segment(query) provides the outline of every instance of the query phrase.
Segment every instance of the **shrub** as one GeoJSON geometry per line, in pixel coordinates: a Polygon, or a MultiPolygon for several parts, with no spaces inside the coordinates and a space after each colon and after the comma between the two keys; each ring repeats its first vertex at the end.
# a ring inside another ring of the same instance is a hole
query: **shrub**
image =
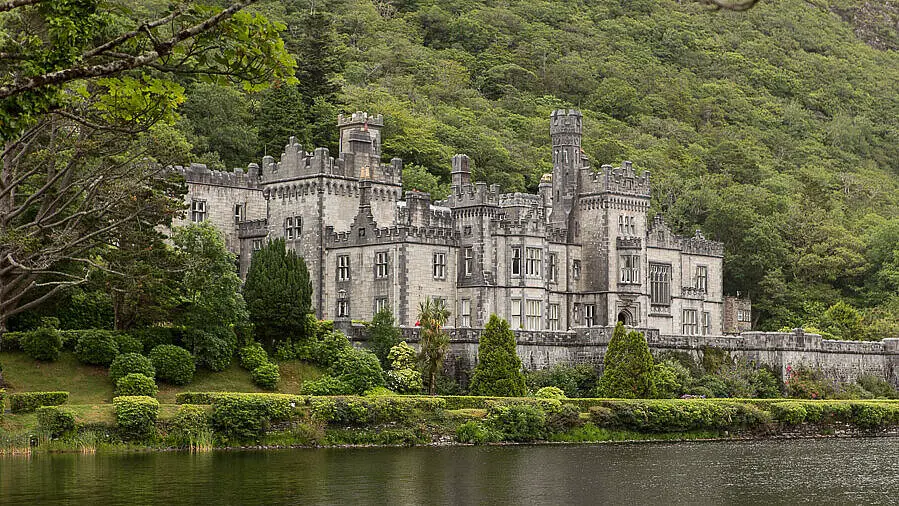
{"type": "Polygon", "coordinates": [[[6,392],[4,389],[0,388],[0,422],[2,422],[3,416],[3,414],[5,410],[5,404],[6,392]]]}
{"type": "MultiPolygon", "coordinates": [[[[297,351],[292,340],[289,339],[278,342],[275,351],[273,355],[275,360],[283,362],[297,358],[297,351]]],[[[307,344],[307,341],[303,341],[302,344],[307,344]]]]}
{"type": "Polygon", "coordinates": [[[183,447],[188,447],[209,430],[209,415],[206,408],[196,405],[188,404],[184,404],[179,407],[177,414],[169,421],[167,439],[172,446],[183,447]]]}
{"type": "Polygon", "coordinates": [[[47,361],[54,361],[58,359],[62,348],[62,340],[57,330],[50,328],[41,328],[33,331],[21,333],[19,340],[19,344],[26,355],[36,360],[47,361]]]}
{"type": "Polygon", "coordinates": [[[354,397],[314,398],[310,399],[310,414],[316,420],[327,423],[345,425],[397,423],[409,425],[418,423],[425,412],[432,416],[440,413],[445,409],[446,403],[443,399],[426,397],[404,397],[394,396],[365,398],[354,397]]]}
{"type": "Polygon", "coordinates": [[[785,424],[796,425],[803,423],[806,419],[807,411],[804,405],[798,402],[788,402],[774,403],[770,405],[771,412],[775,419],[785,424]]]}
{"type": "Polygon", "coordinates": [[[746,427],[755,427],[769,422],[769,415],[755,406],[731,401],[685,400],[665,400],[653,401],[607,401],[602,404],[612,412],[608,414],[590,409],[595,422],[602,421],[603,425],[644,432],[674,432],[694,430],[719,430],[746,427]]]}
{"type": "Polygon", "coordinates": [[[74,413],[66,409],[53,406],[44,406],[37,408],[36,413],[40,430],[52,437],[56,437],[75,430],[75,418],[74,413]]]}
{"type": "Polygon", "coordinates": [[[350,387],[353,393],[361,394],[367,390],[385,385],[384,375],[377,357],[369,351],[350,348],[342,351],[329,370],[331,375],[339,379],[350,387]]]}
{"type": "Polygon", "coordinates": [[[604,369],[597,388],[597,395],[601,397],[624,398],[651,398],[655,396],[652,374],[653,370],[653,359],[649,351],[647,342],[643,334],[636,331],[627,332],[623,324],[619,322],[616,326],[604,358],[604,369]]]}
{"type": "Polygon", "coordinates": [[[143,441],[152,438],[155,434],[155,426],[159,409],[159,404],[157,400],[146,396],[120,396],[113,399],[117,424],[121,436],[127,440],[143,441]]]}
{"type": "Polygon", "coordinates": [[[326,374],[317,380],[307,381],[303,382],[300,391],[301,394],[319,396],[344,395],[348,395],[353,393],[351,386],[337,378],[326,374]]]}
{"type": "MultiPolygon", "coordinates": [[[[728,397],[729,393],[729,389],[727,384],[723,379],[716,375],[711,374],[707,374],[698,379],[698,386],[704,388],[707,393],[703,393],[708,397],[723,398],[728,397]]],[[[693,388],[691,392],[695,394],[696,388],[693,388]]]]}
{"type": "Polygon", "coordinates": [[[131,353],[144,353],[143,344],[136,338],[128,334],[118,333],[113,335],[118,347],[118,353],[122,354],[131,353]]]}
{"type": "Polygon", "coordinates": [[[212,425],[216,432],[225,440],[243,441],[256,440],[264,435],[271,423],[284,421],[288,420],[294,411],[288,396],[233,395],[217,399],[213,405],[212,425]]]}
{"type": "Polygon", "coordinates": [[[391,370],[387,372],[386,378],[388,386],[393,390],[400,393],[409,394],[420,393],[423,387],[422,375],[416,368],[417,357],[413,348],[404,341],[391,348],[388,354],[388,361],[391,365],[391,370]]]}
{"type": "Polygon", "coordinates": [[[807,399],[824,399],[832,396],[834,392],[833,385],[827,382],[821,372],[804,367],[793,368],[789,366],[787,368],[787,379],[785,383],[786,391],[787,396],[792,398],[807,399]]]}
{"type": "Polygon", "coordinates": [[[657,397],[662,398],[677,398],[684,394],[689,385],[691,379],[689,370],[679,362],[670,359],[655,364],[653,370],[653,380],[657,397]]]}
{"type": "Polygon", "coordinates": [[[385,387],[377,387],[366,391],[362,394],[366,397],[390,397],[395,396],[398,394],[385,387]]]}
{"type": "Polygon", "coordinates": [[[150,359],[138,353],[124,353],[115,358],[109,368],[109,375],[114,384],[121,378],[132,373],[138,373],[153,378],[156,374],[155,369],[150,359]]]}
{"type": "Polygon", "coordinates": [[[186,349],[172,345],[160,345],[153,349],[150,353],[149,357],[156,371],[156,377],[161,380],[176,385],[185,385],[192,381],[195,370],[195,364],[190,354],[186,349]]]}
{"type": "Polygon", "coordinates": [[[226,327],[214,327],[208,330],[190,329],[184,332],[184,343],[187,348],[192,350],[198,364],[214,372],[221,372],[230,366],[236,346],[236,336],[232,330],[226,327]]]}
{"type": "Polygon", "coordinates": [[[346,336],[340,332],[333,331],[325,334],[322,338],[315,341],[312,346],[312,358],[313,362],[322,367],[329,367],[334,364],[341,353],[345,350],[352,348],[351,344],[346,336]]]}
{"type": "Polygon", "coordinates": [[[530,391],[536,391],[545,386],[553,386],[562,389],[568,398],[577,398],[590,397],[594,395],[599,377],[594,367],[590,364],[580,364],[573,366],[558,364],[547,369],[530,371],[526,372],[526,381],[530,391]]]}
{"type": "Polygon", "coordinates": [[[39,407],[46,406],[56,406],[67,402],[69,396],[69,392],[57,391],[55,392],[30,392],[14,393],[9,395],[9,400],[10,410],[14,413],[23,413],[32,412],[39,407]]]}
{"type": "Polygon", "coordinates": [[[894,399],[899,398],[899,392],[888,382],[882,378],[872,375],[864,375],[858,378],[857,383],[863,388],[872,394],[874,397],[879,398],[894,399]]]}
{"type": "Polygon", "coordinates": [[[536,392],[535,396],[539,398],[554,399],[565,399],[566,397],[564,391],[557,387],[549,386],[541,388],[536,392]]]}
{"type": "Polygon", "coordinates": [[[111,331],[99,330],[91,330],[87,331],[83,331],[76,344],[75,349],[76,356],[80,362],[86,364],[108,366],[115,358],[119,352],[119,347],[114,335],[111,331]]]}
{"type": "Polygon", "coordinates": [[[543,410],[531,404],[502,404],[498,403],[489,406],[486,420],[489,427],[502,434],[502,440],[521,442],[536,441],[545,437],[546,423],[546,416],[543,410]]]}
{"type": "Polygon", "coordinates": [[[580,417],[580,410],[575,406],[571,404],[562,404],[559,408],[550,412],[546,416],[546,425],[547,429],[550,433],[555,432],[563,432],[582,425],[580,417]]]}
{"type": "Polygon", "coordinates": [[[264,348],[257,341],[240,349],[240,359],[242,367],[250,371],[252,371],[264,364],[268,363],[268,356],[264,348]]]}
{"type": "Polygon", "coordinates": [[[164,344],[176,344],[176,329],[169,327],[151,327],[147,328],[130,330],[131,335],[141,342],[143,348],[143,352],[148,352],[157,346],[164,344]]]}
{"type": "Polygon", "coordinates": [[[385,306],[375,314],[371,322],[366,325],[368,333],[368,339],[367,346],[378,358],[383,368],[389,368],[392,362],[389,356],[392,349],[401,342],[401,334],[399,329],[395,325],[395,319],[389,308],[385,306]]]}
{"type": "Polygon", "coordinates": [[[478,353],[478,361],[473,373],[469,389],[473,395],[521,397],[526,393],[525,377],[521,371],[522,365],[515,348],[516,344],[514,333],[510,329],[507,321],[492,314],[479,340],[478,353]]]}
{"type": "Polygon", "coordinates": [[[140,373],[130,373],[116,380],[116,395],[123,396],[141,396],[154,397],[158,392],[157,386],[153,378],[140,373]]]}
{"type": "Polygon", "coordinates": [[[462,424],[457,428],[456,435],[456,440],[461,443],[474,444],[482,444],[500,441],[500,436],[496,432],[489,429],[481,423],[477,421],[469,421],[462,424]]]}
{"type": "Polygon", "coordinates": [[[251,372],[253,383],[262,388],[269,390],[275,390],[280,380],[280,374],[279,367],[275,364],[271,363],[267,363],[259,366],[251,372]]]}

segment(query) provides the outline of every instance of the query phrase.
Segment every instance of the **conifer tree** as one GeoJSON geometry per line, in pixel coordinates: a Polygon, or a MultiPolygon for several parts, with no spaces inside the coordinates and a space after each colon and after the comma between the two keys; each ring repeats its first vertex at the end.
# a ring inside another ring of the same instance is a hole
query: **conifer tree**
{"type": "Polygon", "coordinates": [[[525,378],[522,372],[522,363],[516,352],[516,343],[515,336],[506,320],[492,314],[479,341],[478,356],[478,361],[473,374],[470,386],[471,395],[498,396],[522,396],[526,394],[525,378]]]}
{"type": "Polygon", "coordinates": [[[597,395],[601,397],[618,398],[651,398],[655,396],[653,377],[653,360],[643,333],[635,331],[627,332],[623,324],[619,322],[615,329],[604,358],[604,369],[597,388],[597,395]]]}
{"type": "Polygon", "coordinates": [[[256,338],[273,347],[276,342],[290,339],[294,341],[307,339],[308,315],[312,313],[312,287],[305,261],[292,250],[287,250],[283,239],[276,239],[254,253],[249,269],[244,289],[244,294],[251,321],[255,327],[256,338]]]}
{"type": "Polygon", "coordinates": [[[378,358],[383,368],[387,369],[391,366],[388,356],[392,348],[401,342],[401,336],[400,331],[395,325],[395,319],[389,308],[385,307],[376,313],[368,326],[369,339],[368,340],[368,347],[378,358]]]}

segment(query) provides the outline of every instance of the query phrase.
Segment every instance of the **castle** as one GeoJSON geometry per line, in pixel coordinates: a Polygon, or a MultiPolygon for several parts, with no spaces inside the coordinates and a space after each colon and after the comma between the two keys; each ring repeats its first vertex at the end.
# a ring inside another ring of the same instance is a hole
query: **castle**
{"type": "Polygon", "coordinates": [[[358,113],[339,117],[339,154],[335,160],[324,147],[308,152],[292,137],[277,162],[272,156],[229,173],[208,170],[201,164],[179,169],[187,179],[189,212],[184,222],[209,221],[224,233],[228,247],[239,256],[241,276],[245,276],[252,254],[269,239],[280,238],[306,259],[313,285],[313,303],[319,318],[369,320],[381,307],[389,307],[401,325],[415,325],[421,301],[442,298],[451,312],[449,326],[481,328],[492,312],[508,319],[513,329],[559,331],[582,327],[610,326],[619,321],[639,328],[656,329],[661,335],[712,336],[749,330],[750,312],[748,301],[724,296],[722,282],[723,244],[705,238],[698,230],[692,238],[674,235],[659,216],[649,221],[650,175],[625,162],[619,167],[590,167],[581,147],[583,120],[578,110],[555,110],[550,119],[553,171],[542,178],[537,194],[501,193],[498,186],[472,181],[468,156],[459,154],[452,158],[451,192],[447,200],[432,202],[429,194],[402,190],[402,159],[381,163],[381,116],[358,113]]]}

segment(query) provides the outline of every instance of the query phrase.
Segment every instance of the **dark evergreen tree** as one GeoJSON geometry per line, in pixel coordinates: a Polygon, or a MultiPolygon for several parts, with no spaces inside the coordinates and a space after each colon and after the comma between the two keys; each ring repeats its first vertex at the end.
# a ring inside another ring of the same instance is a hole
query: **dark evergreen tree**
{"type": "Polygon", "coordinates": [[[650,398],[655,397],[655,391],[653,379],[653,360],[643,333],[635,331],[627,331],[619,321],[615,329],[604,358],[604,369],[597,388],[597,395],[601,397],[618,398],[650,398]]]}
{"type": "Polygon", "coordinates": [[[391,348],[397,345],[401,342],[401,336],[400,331],[395,325],[395,319],[389,308],[385,307],[376,313],[368,327],[369,338],[368,341],[368,347],[378,358],[383,368],[386,370],[390,368],[390,362],[388,358],[391,348]]]}
{"type": "Polygon", "coordinates": [[[470,393],[474,395],[519,397],[526,395],[526,384],[521,361],[516,352],[516,345],[515,336],[506,320],[492,314],[479,341],[478,356],[478,362],[473,373],[470,385],[470,393]]]}
{"type": "Polygon", "coordinates": [[[257,339],[270,346],[274,346],[276,342],[287,340],[297,341],[306,339],[308,332],[308,315],[312,313],[311,297],[312,287],[305,261],[292,250],[287,250],[283,239],[278,239],[270,242],[260,250],[255,252],[252,259],[243,291],[251,321],[254,325],[257,339]]]}

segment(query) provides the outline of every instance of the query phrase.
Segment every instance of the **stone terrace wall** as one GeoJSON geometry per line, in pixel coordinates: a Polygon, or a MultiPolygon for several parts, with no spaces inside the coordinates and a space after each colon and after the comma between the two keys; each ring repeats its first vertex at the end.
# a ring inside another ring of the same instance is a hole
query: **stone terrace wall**
{"type": "MultiPolygon", "coordinates": [[[[899,387],[899,339],[885,339],[880,342],[867,342],[823,340],[820,335],[803,333],[799,328],[790,333],[776,332],[745,332],[738,336],[664,336],[654,329],[638,329],[645,333],[650,350],[656,355],[668,351],[687,352],[696,359],[701,359],[704,348],[710,347],[728,351],[733,358],[744,358],[757,364],[769,366],[785,380],[789,369],[805,366],[823,371],[831,379],[845,382],[852,381],[865,374],[872,374],[884,378],[899,387]]],[[[576,328],[569,331],[516,331],[517,351],[526,369],[541,369],[560,363],[570,364],[589,363],[601,367],[613,329],[609,327],[576,328]]],[[[465,383],[477,361],[478,340],[482,329],[457,329],[446,327],[451,339],[450,351],[445,361],[446,371],[465,383]]],[[[356,345],[363,345],[368,338],[361,324],[341,327],[356,345]]],[[[419,340],[419,328],[403,327],[402,331],[404,340],[416,347],[419,340]]]]}

